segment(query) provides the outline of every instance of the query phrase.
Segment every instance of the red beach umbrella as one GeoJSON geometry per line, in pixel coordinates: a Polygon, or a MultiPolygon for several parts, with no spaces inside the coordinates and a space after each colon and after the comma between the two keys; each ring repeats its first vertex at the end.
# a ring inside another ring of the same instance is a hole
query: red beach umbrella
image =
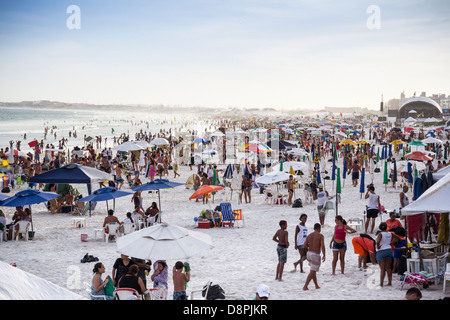
{"type": "Polygon", "coordinates": [[[418,151],[415,151],[405,155],[405,158],[414,160],[423,161],[430,161],[433,159],[422,152],[418,151]]]}

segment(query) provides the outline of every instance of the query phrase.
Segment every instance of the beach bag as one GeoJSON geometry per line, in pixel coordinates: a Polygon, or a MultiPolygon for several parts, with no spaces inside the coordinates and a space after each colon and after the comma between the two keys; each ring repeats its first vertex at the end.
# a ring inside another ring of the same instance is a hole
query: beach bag
{"type": "Polygon", "coordinates": [[[299,208],[303,207],[302,202],[303,201],[299,198],[297,199],[295,199],[293,204],[292,207],[293,208],[299,208]]]}
{"type": "MultiPolygon", "coordinates": [[[[207,293],[206,300],[212,300],[221,299],[225,299],[225,293],[223,289],[217,284],[215,285],[211,285],[207,293]]],[[[205,286],[202,291],[202,296],[205,297],[207,287],[205,286]]]]}
{"type": "Polygon", "coordinates": [[[112,279],[110,279],[110,282],[109,280],[104,288],[104,291],[106,296],[113,296],[115,288],[112,282],[112,279]]]}
{"type": "Polygon", "coordinates": [[[9,187],[6,187],[2,188],[1,192],[4,193],[9,193],[10,192],[10,188],[9,187]]]}

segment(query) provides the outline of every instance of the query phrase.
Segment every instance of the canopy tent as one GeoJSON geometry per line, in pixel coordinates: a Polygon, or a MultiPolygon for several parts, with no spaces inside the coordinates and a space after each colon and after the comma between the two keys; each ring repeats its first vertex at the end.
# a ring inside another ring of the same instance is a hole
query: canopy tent
{"type": "Polygon", "coordinates": [[[92,194],[92,183],[99,183],[107,181],[113,181],[114,179],[112,175],[94,168],[93,167],[83,166],[75,163],[71,163],[62,167],[48,171],[30,178],[29,183],[50,183],[59,184],[64,183],[83,184],[87,184],[88,194],[92,194]]]}
{"type": "Polygon", "coordinates": [[[87,299],[66,289],[39,277],[3,262],[0,260],[0,300],[4,301],[11,300],[84,300],[87,299]]]}
{"type": "Polygon", "coordinates": [[[438,171],[432,174],[433,176],[434,181],[440,180],[441,179],[447,175],[449,172],[450,174],[450,166],[445,166],[447,167],[444,167],[438,171]]]}
{"type": "Polygon", "coordinates": [[[448,204],[448,196],[450,193],[450,174],[446,174],[446,175],[434,184],[429,188],[415,201],[411,203],[402,209],[401,213],[406,216],[425,213],[425,212],[434,213],[450,213],[450,207],[448,204]]]}

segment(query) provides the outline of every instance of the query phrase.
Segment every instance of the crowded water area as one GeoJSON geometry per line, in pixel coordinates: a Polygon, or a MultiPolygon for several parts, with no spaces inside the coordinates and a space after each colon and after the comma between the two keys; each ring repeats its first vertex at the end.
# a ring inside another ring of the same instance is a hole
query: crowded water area
{"type": "Polygon", "coordinates": [[[173,114],[119,110],[45,110],[29,107],[22,122],[15,117],[25,109],[2,107],[0,161],[2,188],[0,196],[1,252],[0,299],[17,300],[24,287],[39,283],[39,289],[28,293],[28,299],[135,299],[144,300],[209,299],[242,300],[263,299],[280,300],[398,300],[406,298],[440,300],[449,296],[444,288],[449,246],[447,197],[449,190],[449,129],[444,120],[428,121],[392,122],[372,114],[309,112],[300,115],[279,111],[248,111],[196,114],[188,109],[173,114]],[[210,294],[201,296],[206,285],[210,294]],[[57,267],[42,268],[50,263],[57,267]]]}

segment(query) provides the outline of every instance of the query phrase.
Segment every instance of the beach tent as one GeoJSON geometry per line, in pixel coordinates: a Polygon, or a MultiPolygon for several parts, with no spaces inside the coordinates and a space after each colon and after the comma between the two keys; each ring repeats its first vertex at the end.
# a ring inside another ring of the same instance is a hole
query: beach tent
{"type": "Polygon", "coordinates": [[[448,197],[450,193],[450,174],[447,174],[421,194],[420,198],[406,206],[407,207],[402,208],[401,214],[406,216],[420,214],[427,212],[432,213],[450,213],[450,207],[448,204],[448,197]]]}
{"type": "Polygon", "coordinates": [[[4,301],[11,300],[85,300],[86,298],[32,274],[24,271],[19,268],[0,261],[0,300],[4,301]]]}
{"type": "Polygon", "coordinates": [[[433,176],[433,180],[436,181],[440,180],[441,179],[449,173],[450,173],[450,166],[447,166],[440,169],[440,170],[432,174],[433,176]]]}
{"type": "Polygon", "coordinates": [[[92,194],[92,183],[99,183],[107,181],[113,181],[114,179],[112,175],[105,172],[92,167],[84,166],[75,163],[71,163],[62,167],[48,171],[30,178],[29,183],[46,183],[63,184],[67,183],[80,184],[87,184],[88,194],[92,194]]]}

